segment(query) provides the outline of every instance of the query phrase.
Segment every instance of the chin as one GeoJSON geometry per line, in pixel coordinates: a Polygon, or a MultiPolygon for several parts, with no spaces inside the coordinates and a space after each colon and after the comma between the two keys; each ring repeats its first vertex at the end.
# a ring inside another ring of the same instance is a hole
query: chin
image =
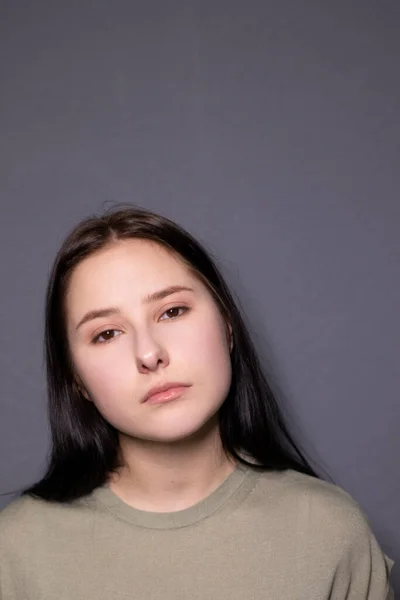
{"type": "Polygon", "coordinates": [[[217,415],[213,415],[212,419],[206,419],[196,422],[182,419],[177,422],[176,421],[167,426],[165,422],[159,427],[147,432],[146,439],[162,443],[172,443],[187,440],[199,438],[210,435],[218,429],[218,422],[217,415]]]}

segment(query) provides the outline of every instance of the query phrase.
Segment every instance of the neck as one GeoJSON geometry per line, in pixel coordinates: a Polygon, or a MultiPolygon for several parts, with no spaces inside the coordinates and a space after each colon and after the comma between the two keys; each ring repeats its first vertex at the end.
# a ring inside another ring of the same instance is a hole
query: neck
{"type": "Polygon", "coordinates": [[[198,433],[190,439],[165,443],[138,439],[123,435],[120,436],[120,447],[124,465],[118,472],[110,477],[109,484],[112,491],[128,504],[141,510],[160,512],[170,512],[182,510],[200,501],[218,487],[235,468],[235,462],[225,454],[220,438],[218,424],[214,423],[205,433],[198,433]]]}

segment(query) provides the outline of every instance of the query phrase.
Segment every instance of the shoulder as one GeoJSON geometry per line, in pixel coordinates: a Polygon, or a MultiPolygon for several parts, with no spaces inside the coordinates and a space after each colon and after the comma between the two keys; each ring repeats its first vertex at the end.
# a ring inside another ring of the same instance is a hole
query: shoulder
{"type": "Polygon", "coordinates": [[[38,518],[48,518],[53,514],[74,507],[83,503],[80,501],[69,503],[61,503],[48,501],[28,495],[19,496],[14,499],[0,511],[0,533],[6,532],[8,528],[13,527],[17,524],[21,524],[21,526],[25,526],[32,522],[36,522],[38,518]]]}
{"type": "Polygon", "coordinates": [[[354,563],[362,561],[378,564],[390,571],[393,561],[382,552],[371,528],[369,519],[357,501],[341,487],[332,483],[291,470],[278,473],[264,473],[258,478],[259,499],[271,497],[276,508],[276,513],[292,532],[303,540],[304,548],[319,549],[330,555],[336,561],[345,559],[354,563]]]}
{"type": "Polygon", "coordinates": [[[310,476],[294,471],[287,471],[284,481],[284,488],[288,498],[296,499],[299,504],[299,509],[303,512],[304,516],[312,516],[319,521],[327,526],[332,522],[336,527],[341,526],[345,531],[362,528],[368,525],[366,517],[357,501],[347,492],[338,485],[310,476]]]}
{"type": "Polygon", "coordinates": [[[257,488],[261,496],[267,495],[278,500],[283,509],[291,508],[291,512],[295,509],[297,514],[301,513],[304,517],[311,516],[324,522],[329,522],[333,519],[336,523],[344,522],[346,526],[362,524],[365,522],[365,517],[358,503],[342,488],[332,483],[292,470],[288,470],[280,472],[262,472],[258,479],[257,488]]]}
{"type": "Polygon", "coordinates": [[[36,540],[49,536],[62,533],[62,528],[68,528],[82,521],[82,510],[85,510],[85,501],[81,500],[71,503],[64,504],[47,501],[27,495],[16,498],[0,511],[0,549],[6,552],[19,547],[22,543],[28,546],[36,540]]]}
{"type": "Polygon", "coordinates": [[[21,496],[14,499],[0,511],[0,535],[2,538],[12,531],[13,528],[17,525],[24,527],[29,522],[34,520],[34,516],[37,511],[43,510],[42,501],[33,498],[29,496],[21,496]]]}
{"type": "Polygon", "coordinates": [[[258,514],[282,523],[296,535],[302,538],[305,544],[311,543],[325,545],[330,541],[332,553],[336,547],[341,553],[347,548],[354,547],[361,542],[367,543],[371,535],[370,524],[366,515],[353,497],[338,485],[292,470],[277,472],[261,472],[256,479],[256,484],[249,500],[257,510],[258,514]]]}
{"type": "Polygon", "coordinates": [[[356,501],[342,487],[319,478],[304,474],[300,472],[290,469],[280,471],[258,471],[257,484],[257,488],[265,493],[275,494],[288,501],[293,500],[293,501],[312,502],[316,507],[333,509],[339,510],[343,509],[352,511],[353,510],[357,511],[359,507],[356,501]]]}
{"type": "Polygon", "coordinates": [[[42,525],[43,519],[39,518],[43,510],[42,501],[34,499],[28,496],[22,496],[13,500],[4,508],[0,512],[0,568],[3,568],[5,563],[13,562],[23,549],[25,544],[31,549],[31,540],[37,538],[37,533],[42,525]]]}
{"type": "Polygon", "coordinates": [[[7,506],[0,511],[0,546],[8,540],[13,539],[19,534],[23,535],[41,527],[41,522],[47,518],[52,511],[52,505],[42,500],[34,498],[30,496],[20,496],[11,501],[7,506]]]}
{"type": "Polygon", "coordinates": [[[338,485],[290,470],[287,474],[287,481],[288,493],[299,498],[300,511],[304,518],[314,522],[314,528],[319,529],[329,535],[332,541],[339,540],[342,548],[353,549],[370,546],[374,536],[369,518],[359,503],[346,491],[338,485]]]}

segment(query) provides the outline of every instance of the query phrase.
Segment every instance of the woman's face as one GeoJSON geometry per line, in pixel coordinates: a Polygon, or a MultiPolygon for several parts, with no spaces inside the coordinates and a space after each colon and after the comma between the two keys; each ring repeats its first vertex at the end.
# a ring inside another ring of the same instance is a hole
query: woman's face
{"type": "Polygon", "coordinates": [[[204,284],[196,278],[180,260],[158,244],[145,240],[132,239],[118,242],[83,260],[72,273],[66,296],[66,308],[68,340],[77,377],[89,400],[93,401],[104,418],[123,434],[136,438],[164,442],[183,439],[197,432],[214,417],[227,395],[231,380],[230,343],[226,326],[210,293],[204,284]],[[152,387],[178,381],[186,385],[181,396],[164,403],[142,402],[145,396],[152,387]],[[188,288],[176,291],[169,288],[177,287],[188,288]],[[159,297],[149,297],[159,292],[159,297]]]}

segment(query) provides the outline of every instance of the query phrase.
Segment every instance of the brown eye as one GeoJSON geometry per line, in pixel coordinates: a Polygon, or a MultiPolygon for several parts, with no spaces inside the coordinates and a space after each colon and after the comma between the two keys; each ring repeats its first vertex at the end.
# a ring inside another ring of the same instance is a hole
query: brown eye
{"type": "Polygon", "coordinates": [[[104,343],[110,341],[116,337],[121,333],[119,330],[114,329],[110,329],[102,332],[94,338],[93,343],[104,343]]]}
{"type": "Polygon", "coordinates": [[[176,318],[180,316],[189,310],[187,307],[177,306],[178,307],[173,307],[164,312],[160,320],[171,320],[176,318]],[[166,318],[162,318],[166,315],[167,316],[166,318]]]}
{"type": "Polygon", "coordinates": [[[103,338],[103,339],[108,340],[108,339],[112,339],[114,331],[112,330],[107,330],[101,334],[103,338]]]}

